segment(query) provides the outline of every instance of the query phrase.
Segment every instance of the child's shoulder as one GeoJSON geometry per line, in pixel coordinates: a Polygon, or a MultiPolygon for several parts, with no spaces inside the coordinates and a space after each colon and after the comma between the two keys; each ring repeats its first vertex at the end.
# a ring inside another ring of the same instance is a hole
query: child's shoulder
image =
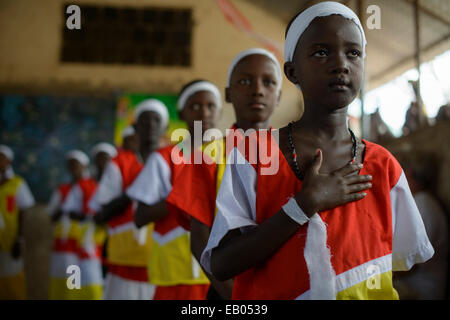
{"type": "Polygon", "coordinates": [[[25,179],[23,177],[16,174],[14,174],[8,181],[8,183],[17,187],[24,183],[26,183],[25,179]]]}
{"type": "Polygon", "coordinates": [[[395,185],[403,171],[401,166],[396,158],[392,154],[391,152],[384,147],[380,145],[363,139],[366,148],[365,150],[364,163],[368,165],[369,167],[383,172],[388,175],[391,186],[395,185]]]}
{"type": "Polygon", "coordinates": [[[157,149],[157,153],[158,152],[162,154],[169,154],[171,153],[173,148],[177,147],[177,144],[170,144],[165,146],[164,146],[157,149]]]}
{"type": "Polygon", "coordinates": [[[362,141],[365,145],[366,149],[364,153],[372,158],[383,160],[388,160],[397,161],[390,151],[388,150],[384,147],[380,145],[373,142],[367,141],[369,140],[362,139],[362,141]]]}
{"type": "Polygon", "coordinates": [[[117,155],[111,159],[114,162],[121,162],[126,161],[131,158],[135,157],[135,153],[131,150],[124,149],[122,148],[118,148],[117,151],[117,155]]]}

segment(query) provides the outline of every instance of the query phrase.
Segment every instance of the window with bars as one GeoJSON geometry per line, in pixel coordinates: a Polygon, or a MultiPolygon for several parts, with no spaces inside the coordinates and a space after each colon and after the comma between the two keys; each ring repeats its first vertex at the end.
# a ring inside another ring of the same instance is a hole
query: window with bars
{"type": "MultiPolygon", "coordinates": [[[[113,64],[166,66],[191,66],[192,9],[168,8],[126,8],[103,6],[80,5],[81,17],[81,29],[68,29],[63,23],[61,59],[62,62],[113,64]]],[[[66,10],[68,3],[64,7],[64,16],[67,17],[66,10]]]]}

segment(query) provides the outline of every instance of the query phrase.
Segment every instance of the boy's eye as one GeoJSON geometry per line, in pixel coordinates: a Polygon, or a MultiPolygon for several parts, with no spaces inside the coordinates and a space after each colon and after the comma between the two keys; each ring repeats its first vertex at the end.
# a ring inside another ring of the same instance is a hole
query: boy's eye
{"type": "Polygon", "coordinates": [[[264,85],[268,86],[272,85],[276,85],[276,82],[271,79],[265,79],[264,81],[264,85]]]}
{"type": "Polygon", "coordinates": [[[328,53],[326,50],[320,49],[322,50],[315,51],[313,54],[313,56],[318,57],[326,57],[328,53]]]}
{"type": "Polygon", "coordinates": [[[239,79],[239,84],[244,85],[248,85],[250,84],[250,80],[248,79],[241,79],[240,81],[239,79]]]}
{"type": "Polygon", "coordinates": [[[361,56],[361,52],[360,51],[355,49],[356,50],[350,50],[348,54],[352,57],[357,57],[361,56]]]}
{"type": "Polygon", "coordinates": [[[196,111],[200,110],[200,104],[196,104],[198,103],[191,105],[191,109],[194,111],[196,111]]]}
{"type": "Polygon", "coordinates": [[[216,108],[216,105],[213,103],[209,103],[208,106],[209,109],[212,110],[216,108]]]}

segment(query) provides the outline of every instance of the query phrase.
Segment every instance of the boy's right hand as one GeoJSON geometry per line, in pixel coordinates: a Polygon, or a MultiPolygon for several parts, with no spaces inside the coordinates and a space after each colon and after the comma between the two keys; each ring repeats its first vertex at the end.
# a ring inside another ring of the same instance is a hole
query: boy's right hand
{"type": "Polygon", "coordinates": [[[306,171],[302,184],[302,188],[295,198],[299,206],[304,212],[309,217],[320,211],[328,210],[344,204],[362,199],[366,196],[366,193],[361,193],[361,191],[369,189],[373,185],[369,182],[373,179],[370,175],[359,175],[354,173],[360,170],[363,166],[362,164],[350,163],[341,168],[334,171],[328,174],[323,174],[319,173],[322,163],[323,157],[322,152],[319,148],[312,163],[306,171]]]}

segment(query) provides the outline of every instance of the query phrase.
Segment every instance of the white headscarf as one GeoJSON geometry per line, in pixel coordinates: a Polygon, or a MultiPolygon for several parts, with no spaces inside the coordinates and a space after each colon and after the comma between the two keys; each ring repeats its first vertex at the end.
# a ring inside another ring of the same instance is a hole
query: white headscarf
{"type": "Polygon", "coordinates": [[[84,166],[88,166],[89,164],[89,158],[85,153],[80,150],[72,150],[68,152],[67,152],[65,156],[66,160],[74,159],[78,161],[84,166]]]}
{"type": "Polygon", "coordinates": [[[91,153],[92,157],[95,157],[99,152],[103,152],[107,154],[112,158],[113,158],[117,155],[117,151],[115,147],[108,143],[103,142],[96,144],[92,149],[91,153]]]}
{"type": "Polygon", "coordinates": [[[206,91],[210,92],[214,95],[217,108],[221,109],[222,105],[222,100],[220,92],[218,88],[213,83],[206,81],[201,81],[192,84],[183,90],[178,100],[178,111],[183,110],[188,99],[193,95],[198,92],[202,91],[206,91]]]}
{"type": "Polygon", "coordinates": [[[349,8],[341,3],[331,1],[327,1],[316,4],[310,7],[297,16],[291,24],[287,33],[284,50],[285,59],[286,63],[292,61],[295,50],[299,39],[305,30],[316,17],[320,17],[329,16],[335,14],[342,16],[353,21],[359,28],[362,36],[363,44],[363,58],[365,58],[365,48],[367,43],[363,28],[357,15],[349,8]]]}
{"type": "Polygon", "coordinates": [[[276,66],[277,80],[277,89],[280,89],[282,84],[282,75],[280,66],[278,61],[276,57],[270,52],[264,49],[260,48],[252,48],[254,49],[249,49],[244,51],[240,53],[233,59],[231,63],[228,71],[227,82],[227,87],[230,87],[230,82],[232,73],[237,64],[244,58],[251,55],[262,55],[267,57],[273,61],[276,66]]]}
{"type": "Polygon", "coordinates": [[[135,130],[133,126],[129,125],[131,126],[127,126],[122,132],[122,138],[125,138],[131,136],[135,134],[135,130]]]}
{"type": "Polygon", "coordinates": [[[152,111],[157,113],[161,116],[163,128],[167,127],[169,120],[169,116],[167,108],[164,103],[158,100],[154,99],[146,99],[139,103],[136,108],[134,112],[135,119],[137,122],[137,120],[142,113],[148,111],[152,111]]]}
{"type": "Polygon", "coordinates": [[[12,150],[12,149],[5,145],[0,145],[0,153],[4,154],[7,159],[11,162],[14,160],[14,154],[12,150]]]}

